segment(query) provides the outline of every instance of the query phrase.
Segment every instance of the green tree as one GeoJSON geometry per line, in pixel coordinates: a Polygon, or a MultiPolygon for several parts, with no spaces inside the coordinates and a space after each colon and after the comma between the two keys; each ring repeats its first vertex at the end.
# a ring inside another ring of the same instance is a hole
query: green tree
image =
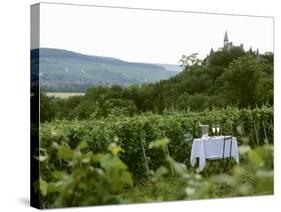
{"type": "Polygon", "coordinates": [[[187,55],[182,55],[182,57],[179,62],[181,65],[181,66],[185,68],[185,69],[191,66],[197,65],[201,65],[202,62],[203,61],[198,58],[198,53],[193,53],[193,54],[186,56],[187,55]]]}
{"type": "Polygon", "coordinates": [[[54,102],[54,98],[52,97],[48,97],[45,90],[40,90],[40,122],[50,121],[51,120],[55,117],[56,113],[57,110],[56,105],[54,102]]]}
{"type": "Polygon", "coordinates": [[[224,76],[224,80],[225,96],[227,101],[232,104],[236,104],[241,107],[254,106],[259,98],[257,94],[258,85],[262,71],[262,66],[261,62],[252,56],[248,54],[247,56],[239,58],[231,63],[229,67],[225,71],[224,76]]]}

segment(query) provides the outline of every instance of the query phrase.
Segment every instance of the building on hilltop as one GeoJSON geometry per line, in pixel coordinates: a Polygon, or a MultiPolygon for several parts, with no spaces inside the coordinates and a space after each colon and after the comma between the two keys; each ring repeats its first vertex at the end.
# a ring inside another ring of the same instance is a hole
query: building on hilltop
{"type": "Polygon", "coordinates": [[[223,44],[223,48],[221,49],[229,51],[231,49],[235,47],[237,48],[237,47],[242,49],[244,48],[242,43],[241,45],[240,43],[240,46],[234,46],[232,42],[229,42],[227,31],[225,31],[224,39],[223,44]]]}
{"type": "MultiPolygon", "coordinates": [[[[229,42],[228,34],[226,30],[225,32],[223,42],[223,47],[219,48],[218,51],[225,51],[229,52],[230,50],[237,49],[242,49],[240,50],[244,51],[244,46],[245,45],[241,44],[238,46],[233,45],[233,43],[231,42],[229,42]]],[[[256,57],[258,59],[262,58],[261,57],[258,49],[255,51],[252,50],[252,48],[251,46],[248,52],[252,55],[256,57]]],[[[211,56],[217,52],[212,48],[211,48],[210,52],[207,56],[205,60],[206,64],[209,64],[211,56]]]]}
{"type": "Polygon", "coordinates": [[[229,42],[228,37],[227,31],[225,31],[224,39],[223,44],[223,49],[225,50],[229,50],[233,47],[232,42],[229,42]]]}
{"type": "MultiPolygon", "coordinates": [[[[229,51],[234,48],[239,48],[243,50],[244,50],[244,48],[243,44],[241,44],[238,46],[234,46],[232,42],[229,42],[228,35],[228,34],[226,30],[225,33],[223,41],[223,47],[219,48],[219,50],[225,51],[229,51]]],[[[215,52],[212,47],[208,56],[207,54],[207,57],[211,55],[215,52]]]]}

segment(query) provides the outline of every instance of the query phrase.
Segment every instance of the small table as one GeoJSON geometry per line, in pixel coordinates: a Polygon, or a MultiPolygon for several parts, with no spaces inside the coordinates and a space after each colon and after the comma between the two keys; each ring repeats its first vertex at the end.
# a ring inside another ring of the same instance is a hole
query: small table
{"type": "Polygon", "coordinates": [[[191,151],[190,162],[193,168],[196,162],[196,158],[199,158],[199,169],[201,172],[204,168],[206,164],[206,159],[220,159],[229,158],[233,157],[238,165],[239,163],[239,159],[238,148],[237,139],[236,137],[228,136],[215,136],[211,137],[207,137],[197,138],[193,140],[192,149],[191,151]]]}

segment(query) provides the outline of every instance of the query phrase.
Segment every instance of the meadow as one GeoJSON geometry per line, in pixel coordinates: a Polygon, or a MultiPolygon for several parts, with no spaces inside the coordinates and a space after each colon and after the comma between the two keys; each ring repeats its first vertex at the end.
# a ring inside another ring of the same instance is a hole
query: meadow
{"type": "Polygon", "coordinates": [[[65,99],[73,96],[82,96],[85,94],[81,92],[48,92],[45,94],[49,97],[54,97],[61,98],[65,99]]]}

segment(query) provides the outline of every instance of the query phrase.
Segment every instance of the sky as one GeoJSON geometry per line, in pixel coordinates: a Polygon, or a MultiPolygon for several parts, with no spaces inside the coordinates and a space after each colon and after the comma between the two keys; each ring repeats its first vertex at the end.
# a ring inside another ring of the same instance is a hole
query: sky
{"type": "Polygon", "coordinates": [[[273,18],[266,17],[241,16],[210,14],[160,11],[128,9],[81,6],[42,3],[40,6],[40,47],[56,48],[69,50],[85,54],[103,56],[113,57],[132,62],[162,63],[169,64],[177,64],[183,55],[189,55],[193,53],[198,53],[201,59],[205,58],[212,47],[215,51],[223,46],[223,40],[225,31],[227,31],[229,40],[234,45],[244,44],[244,49],[248,50],[251,46],[253,50],[259,48],[260,54],[269,51],[273,52],[273,18]]]}

